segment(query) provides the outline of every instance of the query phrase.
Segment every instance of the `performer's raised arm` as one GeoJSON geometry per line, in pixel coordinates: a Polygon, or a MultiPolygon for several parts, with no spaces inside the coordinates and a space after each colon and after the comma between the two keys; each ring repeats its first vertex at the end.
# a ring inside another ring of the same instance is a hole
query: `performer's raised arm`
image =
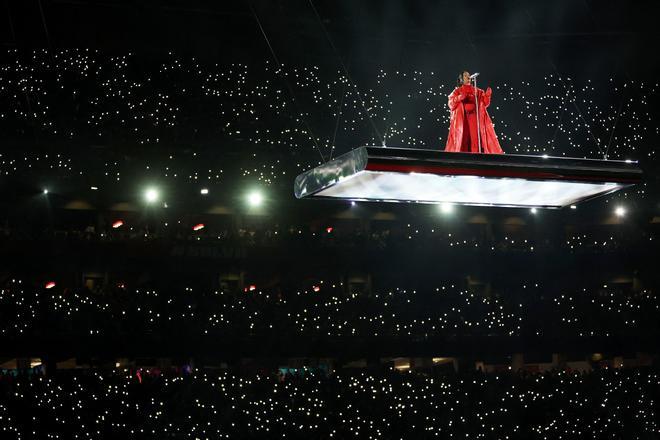
{"type": "Polygon", "coordinates": [[[485,108],[489,107],[491,101],[492,89],[488,87],[485,92],[484,92],[480,90],[480,94],[481,100],[480,98],[481,106],[482,104],[485,108]]]}
{"type": "Polygon", "coordinates": [[[448,106],[451,111],[455,110],[459,103],[463,101],[465,97],[466,96],[462,93],[460,88],[456,88],[449,96],[448,101],[448,106]]]}

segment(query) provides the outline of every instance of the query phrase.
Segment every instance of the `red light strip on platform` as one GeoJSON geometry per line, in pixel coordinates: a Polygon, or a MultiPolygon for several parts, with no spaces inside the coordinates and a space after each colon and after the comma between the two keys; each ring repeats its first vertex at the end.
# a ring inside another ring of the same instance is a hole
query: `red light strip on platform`
{"type": "MultiPolygon", "coordinates": [[[[489,169],[461,168],[453,167],[422,165],[415,165],[376,163],[369,162],[365,168],[366,171],[386,171],[412,173],[422,173],[444,175],[470,175],[484,177],[502,177],[521,178],[544,179],[579,180],[591,181],[598,180],[593,177],[572,175],[568,176],[549,172],[528,171],[489,169]]],[[[638,183],[638,179],[614,178],[607,178],[606,182],[638,183]]]]}

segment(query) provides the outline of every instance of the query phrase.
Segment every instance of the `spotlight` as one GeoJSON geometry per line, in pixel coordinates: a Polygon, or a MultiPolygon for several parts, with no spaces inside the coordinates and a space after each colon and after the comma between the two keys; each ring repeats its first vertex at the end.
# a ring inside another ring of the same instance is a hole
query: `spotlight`
{"type": "Polygon", "coordinates": [[[575,205],[570,205],[570,209],[574,209],[573,210],[577,209],[577,206],[575,205]]]}
{"type": "Polygon", "coordinates": [[[537,213],[537,209],[536,207],[532,207],[530,210],[531,214],[535,214],[537,213]]]}
{"type": "Polygon", "coordinates": [[[200,192],[202,195],[206,195],[209,194],[209,190],[206,188],[202,188],[200,191],[200,192]]]}
{"type": "Polygon", "coordinates": [[[50,289],[56,286],[56,283],[54,281],[50,281],[46,283],[44,287],[47,289],[50,289]]]}
{"type": "Polygon", "coordinates": [[[252,191],[254,192],[249,193],[247,198],[248,204],[252,207],[257,207],[261,205],[263,201],[263,197],[261,193],[257,191],[252,191]]]}
{"type": "Polygon", "coordinates": [[[43,194],[47,195],[49,191],[47,190],[49,189],[43,189],[43,194]]]}
{"type": "Polygon", "coordinates": [[[454,205],[449,203],[441,203],[439,206],[440,211],[444,214],[449,214],[453,212],[454,210],[454,205]]]}
{"type": "Polygon", "coordinates": [[[157,189],[153,188],[148,188],[145,192],[144,194],[145,198],[148,203],[152,203],[157,201],[159,197],[159,193],[157,189]]]}
{"type": "Polygon", "coordinates": [[[626,211],[624,207],[620,206],[615,209],[615,214],[619,217],[623,217],[626,213],[626,211]]]}
{"type": "Polygon", "coordinates": [[[112,227],[113,229],[117,229],[124,225],[124,222],[122,220],[118,220],[114,222],[113,221],[112,227]]]}
{"type": "Polygon", "coordinates": [[[356,204],[356,202],[355,201],[351,201],[351,206],[355,206],[356,204]]]}
{"type": "Polygon", "coordinates": [[[98,190],[98,187],[94,186],[93,186],[90,187],[91,190],[96,190],[94,191],[98,190]]]}
{"type": "Polygon", "coordinates": [[[204,228],[205,226],[204,224],[200,223],[193,226],[193,231],[198,231],[204,228]]]}

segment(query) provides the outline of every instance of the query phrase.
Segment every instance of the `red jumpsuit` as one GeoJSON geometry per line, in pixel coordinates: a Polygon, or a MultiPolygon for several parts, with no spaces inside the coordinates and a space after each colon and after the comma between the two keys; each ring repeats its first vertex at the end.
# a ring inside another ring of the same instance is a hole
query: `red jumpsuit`
{"type": "MultiPolygon", "coordinates": [[[[450,125],[445,151],[479,153],[477,130],[477,116],[474,93],[475,89],[472,85],[462,85],[454,90],[449,96],[448,104],[451,112],[450,125]]],[[[477,89],[479,118],[481,138],[482,153],[499,154],[503,153],[494,130],[492,122],[486,109],[490,104],[492,91],[489,87],[485,92],[481,89],[477,89]]]]}

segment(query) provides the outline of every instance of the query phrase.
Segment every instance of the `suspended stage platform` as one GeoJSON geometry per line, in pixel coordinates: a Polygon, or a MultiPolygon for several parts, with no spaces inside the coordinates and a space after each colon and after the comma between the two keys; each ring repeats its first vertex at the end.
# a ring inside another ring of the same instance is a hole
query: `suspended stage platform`
{"type": "Polygon", "coordinates": [[[297,176],[294,185],[295,196],[300,199],[336,199],[356,201],[400,202],[515,207],[560,208],[614,192],[642,182],[643,174],[636,161],[621,161],[521,155],[456,153],[433,150],[366,146],[358,148],[297,176]]]}

